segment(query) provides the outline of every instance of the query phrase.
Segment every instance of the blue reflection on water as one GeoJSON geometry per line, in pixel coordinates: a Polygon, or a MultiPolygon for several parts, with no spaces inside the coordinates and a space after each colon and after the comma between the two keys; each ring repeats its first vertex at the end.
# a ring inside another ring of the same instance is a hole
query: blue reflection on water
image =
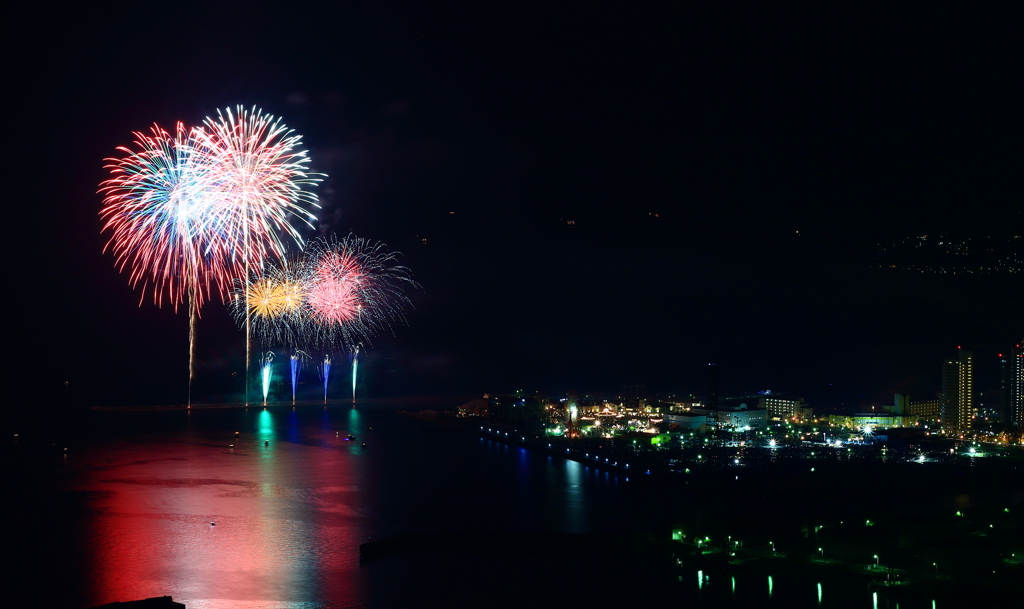
{"type": "Polygon", "coordinates": [[[565,512],[566,516],[565,531],[573,533],[581,533],[586,531],[587,520],[586,515],[586,491],[582,482],[584,466],[578,462],[567,460],[564,463],[565,476],[565,512]]]}

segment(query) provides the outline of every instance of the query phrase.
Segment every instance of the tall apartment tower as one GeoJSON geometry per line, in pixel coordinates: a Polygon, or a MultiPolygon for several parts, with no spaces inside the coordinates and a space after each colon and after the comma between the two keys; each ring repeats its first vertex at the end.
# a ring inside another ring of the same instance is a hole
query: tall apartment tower
{"type": "Polygon", "coordinates": [[[964,433],[970,431],[975,406],[974,391],[973,360],[973,352],[965,351],[958,347],[958,353],[956,358],[947,359],[943,364],[942,375],[942,388],[941,411],[943,428],[949,433],[953,434],[964,433]]]}
{"type": "Polygon", "coordinates": [[[1000,354],[1000,370],[1001,390],[1000,421],[1005,424],[1018,426],[1022,425],[1022,416],[1024,416],[1024,354],[1021,344],[1017,344],[1008,354],[1000,354]]]}

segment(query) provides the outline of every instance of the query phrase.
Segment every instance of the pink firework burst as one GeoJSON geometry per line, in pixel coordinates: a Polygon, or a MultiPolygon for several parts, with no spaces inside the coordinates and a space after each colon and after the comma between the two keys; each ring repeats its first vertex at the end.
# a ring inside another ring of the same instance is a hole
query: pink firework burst
{"type": "Polygon", "coordinates": [[[329,251],[318,257],[312,272],[307,293],[307,302],[314,322],[326,325],[336,324],[340,325],[353,323],[358,320],[364,306],[362,290],[367,276],[354,255],[346,251],[329,251]]]}
{"type": "Polygon", "coordinates": [[[372,337],[382,332],[390,331],[394,322],[405,323],[403,309],[411,304],[405,293],[405,288],[419,288],[406,267],[397,264],[398,252],[389,252],[383,243],[369,241],[350,234],[344,238],[317,239],[306,248],[302,274],[306,287],[303,330],[307,341],[315,344],[337,346],[352,351],[360,345],[369,345],[372,337]]]}

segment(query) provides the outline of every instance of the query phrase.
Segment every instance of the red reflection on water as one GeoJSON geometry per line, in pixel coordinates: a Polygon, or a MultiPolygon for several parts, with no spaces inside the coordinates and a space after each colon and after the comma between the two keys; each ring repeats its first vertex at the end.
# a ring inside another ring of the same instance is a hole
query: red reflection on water
{"type": "Polygon", "coordinates": [[[142,444],[117,443],[95,451],[89,458],[93,467],[83,472],[77,490],[90,491],[92,511],[83,531],[90,589],[85,592],[84,606],[168,595],[192,608],[290,607],[300,603],[361,604],[365,594],[358,569],[358,545],[364,537],[358,509],[355,472],[359,456],[357,447],[332,445],[323,429],[299,428],[300,442],[277,441],[282,422],[266,411],[254,415],[256,428],[238,437],[190,432],[162,434],[142,444]]]}

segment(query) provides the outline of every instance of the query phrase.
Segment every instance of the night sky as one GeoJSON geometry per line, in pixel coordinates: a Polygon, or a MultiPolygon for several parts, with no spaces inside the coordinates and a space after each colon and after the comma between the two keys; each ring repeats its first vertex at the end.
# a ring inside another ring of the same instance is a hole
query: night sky
{"type": "MultiPolygon", "coordinates": [[[[355,232],[398,249],[424,289],[413,293],[408,325],[376,340],[366,359],[365,393],[376,396],[475,393],[516,390],[616,392],[640,384],[648,394],[704,393],[707,362],[717,362],[721,394],[767,389],[805,396],[813,406],[853,406],[903,391],[930,398],[938,387],[941,361],[962,345],[975,351],[983,389],[995,383],[995,355],[1024,337],[1024,274],[937,274],[878,268],[878,244],[927,235],[1005,244],[1022,234],[1021,39],[1012,15],[977,6],[910,3],[883,9],[777,8],[758,3],[507,3],[297,3],[213,2],[191,7],[174,2],[33,7],[9,14],[6,48],[8,262],[8,350],[17,360],[7,383],[20,401],[82,405],[183,403],[187,376],[187,315],[154,306],[117,273],[100,231],[98,183],[105,178],[103,159],[151,124],[198,123],[221,107],[256,104],[302,134],[316,170],[330,175],[321,188],[320,234],[355,232]]],[[[228,399],[240,389],[244,338],[219,302],[206,306],[198,332],[197,393],[208,399],[228,399]]]]}

